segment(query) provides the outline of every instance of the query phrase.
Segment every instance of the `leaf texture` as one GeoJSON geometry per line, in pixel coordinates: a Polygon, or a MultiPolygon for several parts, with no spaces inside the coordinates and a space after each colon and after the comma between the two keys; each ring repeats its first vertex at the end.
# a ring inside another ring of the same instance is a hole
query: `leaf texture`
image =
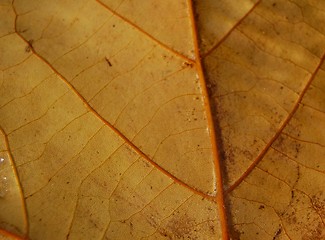
{"type": "MultiPolygon", "coordinates": [[[[324,122],[324,51],[325,47],[324,30],[324,4],[319,2],[297,1],[262,1],[254,6],[250,13],[235,26],[228,35],[210,50],[205,50],[204,61],[211,88],[211,94],[216,110],[216,118],[219,124],[227,174],[228,196],[235,239],[324,239],[324,205],[325,199],[324,190],[324,143],[325,137],[324,122]]],[[[201,23],[203,30],[208,19],[201,23]]]]}
{"type": "Polygon", "coordinates": [[[1,17],[0,28],[0,122],[1,130],[0,155],[0,234],[8,238],[49,239],[318,239],[324,238],[325,195],[324,191],[325,101],[324,65],[325,39],[325,5],[320,1],[211,1],[157,1],[111,0],[46,1],[2,0],[0,6],[1,17]]]}

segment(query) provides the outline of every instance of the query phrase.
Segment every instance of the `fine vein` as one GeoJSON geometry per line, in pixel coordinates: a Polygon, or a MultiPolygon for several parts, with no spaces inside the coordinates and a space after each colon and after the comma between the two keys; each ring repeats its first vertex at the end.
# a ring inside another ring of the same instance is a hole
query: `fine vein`
{"type": "MultiPolygon", "coordinates": [[[[4,130],[0,126],[0,131],[3,135],[5,139],[5,141],[6,149],[7,149],[11,164],[12,169],[13,169],[17,184],[19,188],[20,197],[21,197],[22,206],[24,214],[25,232],[25,234],[26,238],[29,234],[29,228],[28,215],[25,198],[24,197],[22,189],[21,181],[20,181],[16,166],[14,160],[10,147],[9,142],[7,135],[4,130]]],[[[0,232],[1,234],[1,230],[0,232]]]]}
{"type": "Polygon", "coordinates": [[[217,43],[206,52],[207,53],[202,54],[202,58],[204,58],[208,56],[209,55],[221,45],[229,36],[233,31],[236,28],[241,24],[243,20],[247,18],[250,14],[257,6],[261,1],[257,1],[250,10],[238,21],[236,23],[217,43]]]}
{"type": "Polygon", "coordinates": [[[96,0],[96,2],[97,2],[113,14],[118,17],[122,19],[122,20],[130,25],[148,37],[162,47],[180,57],[190,63],[194,63],[194,61],[177,51],[173,49],[150,34],[132,22],[128,19],[121,15],[117,12],[110,8],[102,2],[100,0],[96,0]]]}
{"type": "MultiPolygon", "coordinates": [[[[49,63],[47,59],[38,54],[32,46],[31,51],[40,59],[45,63],[46,63],[51,70],[64,81],[67,86],[77,95],[88,109],[91,112],[106,125],[116,133],[120,137],[141,156],[159,170],[177,183],[183,186],[193,192],[201,196],[206,199],[211,201],[215,201],[214,197],[211,196],[196,189],[185,183],[181,180],[156,163],[151,159],[134,144],[123,134],[110,123],[99,114],[87,101],[73,86],[68,80],[49,63]]],[[[17,35],[24,41],[29,45],[31,44],[16,30],[17,35]]],[[[16,16],[17,19],[17,13],[16,16]]]]}
{"type": "Polygon", "coordinates": [[[226,192],[228,193],[232,191],[238,186],[239,186],[244,179],[251,173],[258,164],[264,157],[272,145],[278,138],[290,121],[298,109],[305,94],[309,88],[312,82],[316,76],[322,65],[325,59],[325,52],[323,56],[322,56],[320,61],[315,70],[308,81],[306,85],[299,96],[292,110],[284,121],[280,127],[268,143],[253,162],[241,176],[228,188],[226,192]]]}

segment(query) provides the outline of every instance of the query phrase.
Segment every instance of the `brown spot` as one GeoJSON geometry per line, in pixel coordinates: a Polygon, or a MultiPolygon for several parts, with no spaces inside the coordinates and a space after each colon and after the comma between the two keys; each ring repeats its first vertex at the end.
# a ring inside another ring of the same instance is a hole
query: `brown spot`
{"type": "Polygon", "coordinates": [[[323,223],[319,222],[315,229],[309,229],[307,233],[306,233],[302,236],[302,240],[318,240],[323,239],[325,231],[324,228],[325,230],[323,223]]]}
{"type": "Polygon", "coordinates": [[[33,39],[30,40],[26,43],[28,44],[25,48],[25,52],[31,52],[29,51],[33,50],[33,46],[32,45],[34,41],[33,39]]]}
{"type": "Polygon", "coordinates": [[[106,56],[105,59],[107,63],[110,67],[112,67],[112,63],[110,61],[106,56]]]}
{"type": "Polygon", "coordinates": [[[213,235],[215,235],[216,231],[215,230],[215,226],[214,225],[210,225],[209,227],[210,231],[212,234],[213,235]]]}
{"type": "Polygon", "coordinates": [[[27,53],[31,51],[31,49],[29,45],[28,44],[25,48],[25,52],[27,52],[27,53]]]}
{"type": "Polygon", "coordinates": [[[193,226],[197,224],[196,223],[195,220],[189,217],[185,214],[180,216],[176,216],[169,221],[165,227],[162,227],[158,229],[158,231],[162,236],[169,237],[169,239],[187,239],[188,235],[192,237],[189,239],[197,239],[189,233],[192,231],[194,231],[193,226]]]}
{"type": "Polygon", "coordinates": [[[318,196],[315,196],[317,195],[312,196],[311,199],[313,207],[318,214],[322,217],[325,217],[325,202],[324,198],[323,200],[319,197],[320,196],[321,196],[323,195],[321,194],[317,194],[320,195],[318,196]]]}
{"type": "Polygon", "coordinates": [[[184,69],[186,67],[192,68],[193,67],[193,63],[185,62],[184,61],[182,65],[184,69]]]}
{"type": "Polygon", "coordinates": [[[279,236],[281,234],[282,230],[281,225],[275,234],[273,238],[273,240],[276,240],[279,236]]]}
{"type": "Polygon", "coordinates": [[[241,236],[241,232],[239,230],[235,229],[231,229],[230,236],[231,234],[231,239],[237,240],[241,239],[240,234],[241,236]]]}

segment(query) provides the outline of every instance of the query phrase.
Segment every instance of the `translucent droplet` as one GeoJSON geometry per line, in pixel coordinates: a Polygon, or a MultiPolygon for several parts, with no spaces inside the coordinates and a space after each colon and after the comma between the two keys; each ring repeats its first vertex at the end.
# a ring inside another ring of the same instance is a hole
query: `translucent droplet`
{"type": "Polygon", "coordinates": [[[2,177],[0,179],[0,198],[6,197],[5,196],[8,192],[9,191],[8,184],[8,180],[6,176],[2,177]]]}
{"type": "Polygon", "coordinates": [[[190,50],[189,52],[188,50],[188,55],[191,59],[195,60],[195,55],[194,50],[190,50]]]}
{"type": "Polygon", "coordinates": [[[4,163],[5,159],[1,157],[0,158],[0,164],[4,163]]]}

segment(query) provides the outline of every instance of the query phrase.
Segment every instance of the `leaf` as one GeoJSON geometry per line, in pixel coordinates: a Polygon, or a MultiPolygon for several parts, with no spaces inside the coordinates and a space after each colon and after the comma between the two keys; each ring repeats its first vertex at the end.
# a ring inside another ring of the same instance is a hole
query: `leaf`
{"type": "Polygon", "coordinates": [[[302,1],[289,2],[281,1],[265,1],[255,6],[245,19],[241,22],[211,50],[206,51],[204,62],[211,87],[211,94],[217,112],[227,173],[227,188],[232,224],[240,239],[323,239],[325,235],[324,227],[325,205],[324,185],[325,181],[324,146],[325,139],[324,58],[325,43],[324,34],[324,3],[302,1]]]}
{"type": "Polygon", "coordinates": [[[0,234],[15,237],[19,236],[34,239],[217,239],[305,239],[321,239],[325,236],[324,225],[325,206],[324,185],[325,108],[324,59],[325,42],[324,5],[321,1],[196,1],[131,1],[28,1],[16,0],[12,2],[3,0],[0,6],[1,15],[0,30],[0,116],[1,136],[0,193],[0,234]]]}

